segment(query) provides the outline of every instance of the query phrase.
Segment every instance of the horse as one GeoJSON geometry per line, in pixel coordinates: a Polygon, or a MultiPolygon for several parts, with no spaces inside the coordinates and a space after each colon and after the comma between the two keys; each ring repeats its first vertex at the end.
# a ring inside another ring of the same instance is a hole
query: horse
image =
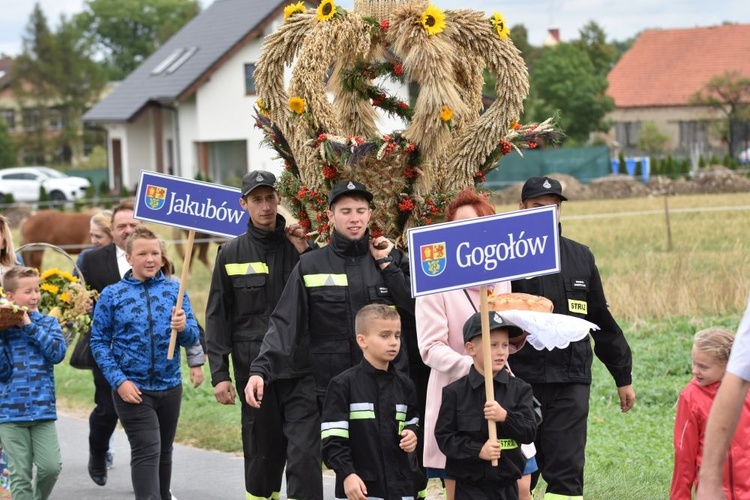
{"type": "MultiPolygon", "coordinates": [[[[61,247],[69,254],[78,254],[84,249],[90,246],[90,219],[98,210],[91,210],[83,212],[64,212],[48,209],[33,213],[22,220],[19,227],[22,244],[46,243],[61,247]]],[[[22,255],[25,264],[31,268],[41,269],[44,249],[38,250],[23,250],[22,255]]]]}
{"type": "MultiPolygon", "coordinates": [[[[69,254],[78,254],[84,249],[91,246],[90,234],[90,218],[100,210],[92,209],[84,212],[62,212],[55,210],[43,210],[33,213],[22,220],[19,227],[22,244],[46,243],[61,247],[69,254]]],[[[41,270],[44,249],[22,251],[22,255],[25,265],[41,270]]],[[[193,254],[199,253],[199,259],[210,271],[211,267],[208,258],[208,247],[211,242],[196,242],[193,254]]],[[[183,238],[176,227],[173,233],[178,254],[183,258],[184,254],[179,240],[183,238]]],[[[206,239],[211,237],[202,233],[196,233],[196,239],[206,239]]]]}

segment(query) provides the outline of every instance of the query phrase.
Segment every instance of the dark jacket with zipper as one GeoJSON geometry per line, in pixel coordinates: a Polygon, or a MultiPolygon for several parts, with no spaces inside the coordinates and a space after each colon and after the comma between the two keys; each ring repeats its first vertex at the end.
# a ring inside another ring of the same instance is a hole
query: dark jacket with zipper
{"type": "MultiPolygon", "coordinates": [[[[287,359],[294,354],[308,353],[317,394],[323,397],[331,378],[362,361],[362,353],[355,341],[354,320],[359,309],[369,304],[383,304],[395,306],[403,319],[406,315],[414,323],[414,301],[411,296],[408,259],[396,248],[391,253],[392,261],[382,271],[372,258],[369,248],[369,232],[356,241],[346,239],[334,231],[329,245],[303,255],[291,274],[277,306],[272,315],[258,358],[252,363],[251,374],[262,376],[266,384],[278,377],[287,359]]],[[[407,355],[403,347],[394,363],[399,370],[407,371],[407,355]]]]}
{"type": "Polygon", "coordinates": [[[542,296],[552,300],[554,307],[553,312],[583,318],[599,326],[600,330],[592,332],[594,342],[593,354],[590,338],[571,343],[567,348],[540,351],[527,347],[513,355],[513,370],[515,375],[528,383],[591,383],[591,369],[594,352],[605,365],[619,387],[632,384],[632,356],[630,348],[622,331],[609,311],[600,276],[593,254],[588,247],[560,235],[561,272],[512,282],[512,291],[542,296]]]}
{"type": "MultiPolygon", "coordinates": [[[[175,387],[181,384],[180,350],[176,348],[172,360],[167,359],[171,333],[171,312],[176,303],[180,286],[177,282],[166,279],[161,271],[152,278],[142,281],[132,278],[132,271],[128,271],[120,281],[104,288],[95,308],[90,341],[91,351],[96,362],[112,388],[116,390],[126,380],[133,382],[139,389],[149,391],[161,391],[175,387]]],[[[187,348],[195,344],[199,338],[199,330],[186,293],[184,293],[182,307],[186,315],[186,328],[177,334],[177,344],[187,348]]]]}
{"type": "Polygon", "coordinates": [[[399,448],[402,430],[412,430],[421,441],[416,394],[413,384],[410,379],[390,365],[387,371],[377,369],[364,359],[359,364],[334,377],[329,386],[323,406],[321,432],[323,459],[326,465],[336,472],[336,498],[345,498],[344,479],[354,472],[366,485],[368,497],[399,500],[409,497],[417,497],[419,470],[414,471],[417,461],[416,452],[407,453],[399,448]]]}
{"type": "MultiPolygon", "coordinates": [[[[261,342],[267,330],[270,316],[278,302],[288,278],[299,259],[300,253],[288,239],[285,232],[286,221],[281,215],[277,215],[276,228],[271,231],[258,228],[250,220],[246,232],[222,246],[216,258],[206,310],[206,326],[207,348],[213,385],[232,379],[229,372],[229,354],[233,357],[236,379],[246,381],[249,376],[249,367],[260,351],[261,342]],[[238,368],[244,369],[244,373],[237,373],[238,368]]],[[[291,378],[309,373],[309,363],[305,356],[295,359],[291,366],[280,367],[280,378],[291,378]]]]}
{"type": "MultiPolygon", "coordinates": [[[[442,401],[436,425],[435,436],[440,449],[446,456],[446,474],[454,479],[471,483],[487,483],[510,484],[521,478],[526,461],[521,451],[520,444],[532,442],[538,426],[533,407],[533,397],[530,385],[503,369],[494,376],[494,398],[507,412],[506,421],[496,423],[498,439],[501,443],[501,456],[497,467],[479,457],[479,453],[489,437],[488,421],[484,416],[485,393],[484,378],[472,365],[468,374],[445,387],[442,394],[442,401]]],[[[517,364],[514,359],[514,371],[517,364]]]]}

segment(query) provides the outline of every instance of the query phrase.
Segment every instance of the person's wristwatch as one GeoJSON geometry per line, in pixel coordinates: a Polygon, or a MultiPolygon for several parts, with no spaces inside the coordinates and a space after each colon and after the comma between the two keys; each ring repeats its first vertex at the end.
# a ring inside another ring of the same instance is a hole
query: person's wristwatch
{"type": "Polygon", "coordinates": [[[384,257],[374,260],[375,264],[379,266],[381,264],[386,263],[390,263],[393,261],[393,257],[389,255],[389,256],[384,257]]]}

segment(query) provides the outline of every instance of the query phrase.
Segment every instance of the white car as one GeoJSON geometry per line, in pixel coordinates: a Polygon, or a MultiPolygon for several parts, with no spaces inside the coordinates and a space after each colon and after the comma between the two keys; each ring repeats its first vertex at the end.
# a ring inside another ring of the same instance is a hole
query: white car
{"type": "Polygon", "coordinates": [[[81,177],[69,176],[61,172],[48,167],[40,166],[32,166],[28,167],[19,167],[0,169],[0,202],[7,193],[12,194],[15,201],[32,202],[39,202],[40,187],[44,187],[51,201],[58,203],[75,200],[83,198],[90,185],[89,180],[81,177]]]}

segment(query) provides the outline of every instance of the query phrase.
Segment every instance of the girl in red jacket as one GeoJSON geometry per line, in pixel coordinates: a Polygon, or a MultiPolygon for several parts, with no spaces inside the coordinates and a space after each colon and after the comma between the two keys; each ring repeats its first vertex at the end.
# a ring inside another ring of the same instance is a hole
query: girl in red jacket
{"type": "MultiPolygon", "coordinates": [[[[674,430],[674,447],[675,451],[673,475],[670,496],[671,500],[690,500],[697,484],[698,474],[702,459],[706,423],[711,406],[725,371],[734,338],[733,333],[725,329],[709,328],[695,334],[692,352],[692,368],[693,378],[680,394],[674,430]]],[[[727,500],[750,498],[750,449],[747,445],[750,441],[750,393],[745,401],[737,431],[732,439],[729,453],[724,472],[724,490],[727,500]]]]}

